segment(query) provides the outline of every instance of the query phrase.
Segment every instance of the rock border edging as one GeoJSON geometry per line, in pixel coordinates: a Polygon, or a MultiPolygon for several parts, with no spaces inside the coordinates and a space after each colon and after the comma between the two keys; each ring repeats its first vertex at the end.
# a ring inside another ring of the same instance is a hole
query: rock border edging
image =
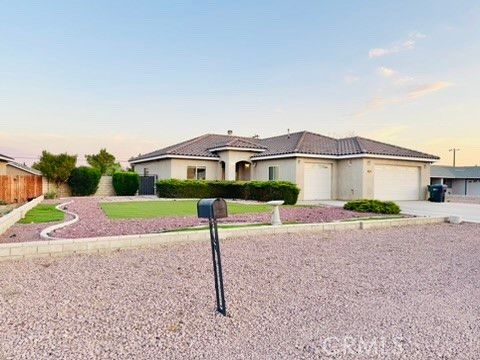
{"type": "Polygon", "coordinates": [[[52,233],[54,231],[70,225],[79,221],[79,216],[75,213],[74,213],[62,208],[63,207],[70,204],[74,202],[74,200],[68,202],[57,205],[55,208],[71,216],[73,216],[73,219],[57,224],[48,227],[42,230],[40,234],[40,237],[44,239],[51,240],[63,240],[65,239],[53,237],[48,234],[52,233]]]}
{"type": "MultiPolygon", "coordinates": [[[[164,233],[116,236],[90,238],[50,240],[19,243],[8,243],[0,244],[0,261],[17,260],[29,258],[64,256],[88,253],[104,253],[117,250],[147,248],[199,241],[207,241],[211,238],[208,230],[197,230],[195,231],[169,232],[164,233]]],[[[247,235],[264,235],[294,233],[311,233],[327,231],[352,230],[384,228],[395,226],[438,224],[446,222],[449,218],[443,217],[424,217],[420,218],[413,218],[353,221],[329,223],[303,224],[292,224],[280,226],[274,226],[268,225],[249,228],[226,229],[221,231],[220,236],[222,240],[247,235]]]]}

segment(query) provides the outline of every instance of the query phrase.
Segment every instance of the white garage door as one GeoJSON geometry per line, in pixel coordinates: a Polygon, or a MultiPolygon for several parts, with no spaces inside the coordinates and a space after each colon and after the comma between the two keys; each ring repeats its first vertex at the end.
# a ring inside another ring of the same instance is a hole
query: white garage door
{"type": "Polygon", "coordinates": [[[420,178],[419,167],[376,165],[374,169],[374,198],[380,200],[419,200],[420,178]]]}
{"type": "Polygon", "coordinates": [[[320,200],[331,199],[331,166],[329,165],[313,163],[305,163],[304,178],[304,200],[320,200]]]}
{"type": "Polygon", "coordinates": [[[467,183],[467,195],[470,196],[480,196],[480,180],[468,180],[467,183]]]}

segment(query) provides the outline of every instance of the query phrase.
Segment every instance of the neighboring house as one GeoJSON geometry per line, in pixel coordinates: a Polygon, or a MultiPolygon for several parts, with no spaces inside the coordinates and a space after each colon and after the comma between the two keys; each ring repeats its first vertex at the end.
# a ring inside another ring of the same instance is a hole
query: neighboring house
{"type": "Polygon", "coordinates": [[[443,184],[447,185],[447,193],[453,195],[480,196],[480,167],[476,166],[459,167],[447,166],[431,166],[431,184],[443,184]]]}
{"type": "Polygon", "coordinates": [[[43,175],[39,171],[20,163],[14,161],[14,159],[8,156],[0,154],[0,175],[16,176],[37,175],[43,175]]]}
{"type": "Polygon", "coordinates": [[[426,189],[430,181],[430,164],[438,160],[436,156],[360,137],[337,139],[306,131],[261,139],[235,136],[229,131],[228,135],[207,134],[146,154],[130,159],[130,163],[136,172],[144,176],[154,176],[160,179],[174,178],[179,179],[238,180],[284,180],[296,183],[301,190],[298,200],[343,199],[375,198],[385,200],[422,200],[426,198],[426,189]]]}
{"type": "Polygon", "coordinates": [[[41,195],[43,187],[42,184],[42,175],[40,172],[25,165],[15,162],[13,158],[0,154],[0,201],[8,203],[22,203],[28,201],[41,195]]]}

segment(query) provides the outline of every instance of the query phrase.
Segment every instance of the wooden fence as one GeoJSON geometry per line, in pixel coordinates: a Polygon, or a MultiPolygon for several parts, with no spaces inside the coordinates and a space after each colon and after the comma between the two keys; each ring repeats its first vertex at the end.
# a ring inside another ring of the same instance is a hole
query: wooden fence
{"type": "Polygon", "coordinates": [[[24,203],[43,194],[42,187],[42,176],[33,175],[23,176],[14,176],[0,175],[0,200],[7,203],[24,203]]]}

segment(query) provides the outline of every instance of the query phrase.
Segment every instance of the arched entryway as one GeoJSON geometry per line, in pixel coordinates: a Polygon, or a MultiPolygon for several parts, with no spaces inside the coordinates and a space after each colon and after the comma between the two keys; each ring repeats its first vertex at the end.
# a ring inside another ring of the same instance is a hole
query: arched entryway
{"type": "Polygon", "coordinates": [[[251,178],[251,163],[247,161],[240,161],[236,163],[235,168],[235,179],[238,181],[249,181],[251,178]]]}
{"type": "Polygon", "coordinates": [[[221,180],[225,180],[226,178],[226,165],[224,161],[221,161],[219,162],[220,166],[220,178],[221,180]]]}

